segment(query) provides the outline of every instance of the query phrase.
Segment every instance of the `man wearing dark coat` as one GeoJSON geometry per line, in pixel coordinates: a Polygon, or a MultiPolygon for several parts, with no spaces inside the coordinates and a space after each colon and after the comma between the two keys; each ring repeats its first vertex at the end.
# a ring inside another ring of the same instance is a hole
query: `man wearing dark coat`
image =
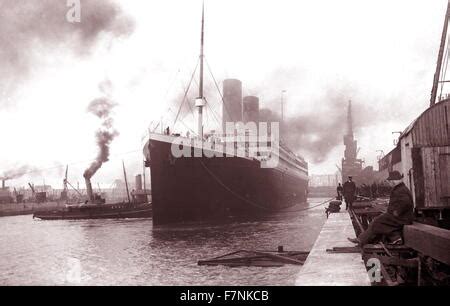
{"type": "MultiPolygon", "coordinates": [[[[401,231],[404,225],[412,224],[414,216],[413,211],[413,199],[410,191],[406,185],[402,181],[403,176],[397,171],[389,172],[388,180],[396,183],[391,192],[387,212],[382,214],[373,220],[369,225],[366,231],[360,234],[357,239],[347,238],[352,242],[362,246],[371,242],[378,236],[383,235],[388,236],[393,233],[401,231]]],[[[402,241],[400,234],[393,243],[397,243],[402,241]]]]}
{"type": "Polygon", "coordinates": [[[356,194],[356,186],[354,182],[352,180],[352,176],[348,176],[348,181],[346,181],[343,185],[343,194],[346,204],[346,209],[348,210],[349,208],[352,209],[352,205],[354,201],[356,194]]]}
{"type": "Polygon", "coordinates": [[[337,190],[337,199],[341,201],[342,201],[343,188],[341,184],[342,183],[338,183],[337,190]]]}

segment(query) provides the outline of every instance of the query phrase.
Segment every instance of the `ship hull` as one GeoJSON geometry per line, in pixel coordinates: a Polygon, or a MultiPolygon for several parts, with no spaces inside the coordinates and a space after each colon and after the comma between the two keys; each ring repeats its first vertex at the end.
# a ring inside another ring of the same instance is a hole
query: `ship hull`
{"type": "Polygon", "coordinates": [[[308,177],[299,177],[288,173],[279,168],[261,168],[260,161],[255,159],[239,157],[207,157],[203,153],[201,157],[186,157],[174,158],[171,152],[171,142],[152,139],[148,142],[150,160],[153,215],[153,224],[161,224],[184,221],[204,221],[221,218],[232,215],[242,215],[251,216],[276,212],[295,205],[306,205],[308,177]]]}

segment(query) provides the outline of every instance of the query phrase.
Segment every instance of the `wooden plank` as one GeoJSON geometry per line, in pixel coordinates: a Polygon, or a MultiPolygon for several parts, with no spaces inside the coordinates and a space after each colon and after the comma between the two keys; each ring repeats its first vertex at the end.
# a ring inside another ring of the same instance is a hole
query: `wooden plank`
{"type": "Polygon", "coordinates": [[[425,207],[429,205],[430,201],[430,181],[429,177],[431,172],[430,168],[429,155],[429,148],[422,148],[422,158],[423,164],[424,184],[424,205],[425,207]]]}
{"type": "Polygon", "coordinates": [[[438,107],[436,107],[431,109],[431,125],[429,126],[431,131],[432,139],[432,145],[434,146],[438,143],[439,139],[439,133],[438,128],[439,130],[439,126],[437,123],[439,119],[438,118],[438,113],[437,111],[438,107]]]}
{"type": "Polygon", "coordinates": [[[361,223],[361,222],[354,212],[351,210],[350,209],[350,213],[352,217],[352,218],[355,222],[357,225],[359,230],[359,234],[361,234],[365,230],[361,223]]]}
{"type": "Polygon", "coordinates": [[[433,121],[431,115],[427,114],[424,116],[426,119],[427,133],[427,137],[424,142],[425,145],[431,145],[433,142],[433,137],[434,133],[430,130],[432,130],[431,128],[433,124],[433,121]]]}
{"type": "Polygon", "coordinates": [[[360,253],[362,252],[361,248],[357,246],[352,246],[354,247],[334,247],[330,249],[326,249],[326,252],[329,253],[360,253]]]}
{"type": "Polygon", "coordinates": [[[281,262],[293,264],[302,264],[305,262],[303,261],[302,261],[284,256],[282,256],[274,254],[263,252],[253,251],[251,252],[257,254],[255,255],[266,256],[271,258],[274,260],[280,261],[281,262]]]}
{"type": "Polygon", "coordinates": [[[445,143],[448,145],[450,145],[450,106],[449,108],[446,104],[445,106],[445,122],[447,137],[447,139],[445,143]]]}
{"type": "Polygon", "coordinates": [[[433,147],[432,150],[433,150],[434,176],[435,182],[434,186],[436,201],[435,199],[435,203],[439,205],[441,203],[440,199],[441,189],[440,170],[440,166],[439,161],[440,163],[439,154],[439,148],[433,147]]]}
{"type": "Polygon", "coordinates": [[[412,148],[413,169],[414,185],[415,205],[418,209],[424,207],[424,179],[423,175],[424,171],[423,172],[422,151],[420,148],[412,148]]]}
{"type": "MultiPolygon", "coordinates": [[[[361,253],[361,249],[358,247],[352,246],[354,247],[334,247],[330,249],[325,250],[330,253],[361,253]]],[[[410,252],[413,250],[412,249],[406,246],[402,245],[391,245],[387,244],[389,245],[385,245],[385,248],[391,252],[410,252]]],[[[368,244],[363,247],[364,253],[375,253],[384,252],[384,248],[380,245],[368,244]]]]}
{"type": "Polygon", "coordinates": [[[436,181],[437,175],[437,167],[436,152],[435,147],[431,147],[433,148],[430,148],[431,168],[431,177],[430,175],[431,180],[430,181],[432,189],[431,190],[431,195],[430,199],[432,204],[438,203],[437,192],[437,179],[436,181]]]}
{"type": "Polygon", "coordinates": [[[435,205],[436,201],[435,180],[435,174],[433,154],[433,148],[424,148],[425,166],[426,164],[425,173],[424,171],[425,177],[425,183],[426,199],[425,206],[434,205],[435,205]]]}
{"type": "Polygon", "coordinates": [[[417,268],[419,262],[418,258],[406,259],[399,258],[397,257],[383,256],[372,254],[368,254],[363,257],[366,261],[371,258],[374,258],[379,259],[382,264],[399,266],[413,268],[417,268]]]}
{"type": "Polygon", "coordinates": [[[450,170],[450,155],[448,154],[440,154],[439,159],[440,169],[441,191],[440,195],[441,201],[444,205],[448,205],[449,202],[448,197],[450,197],[450,174],[449,176],[450,170]]]}
{"type": "Polygon", "coordinates": [[[415,224],[405,226],[403,230],[405,245],[423,254],[431,257],[450,266],[450,230],[440,228],[424,224],[414,223],[415,224]]]}
{"type": "Polygon", "coordinates": [[[440,128],[439,127],[440,133],[440,138],[439,145],[443,145],[447,139],[447,127],[445,123],[446,117],[446,109],[443,107],[441,107],[440,110],[440,116],[439,120],[440,120],[439,124],[440,128]]]}
{"type": "Polygon", "coordinates": [[[374,208],[372,209],[355,209],[353,210],[356,215],[359,216],[363,215],[366,216],[377,216],[383,213],[382,209],[374,208]]]}

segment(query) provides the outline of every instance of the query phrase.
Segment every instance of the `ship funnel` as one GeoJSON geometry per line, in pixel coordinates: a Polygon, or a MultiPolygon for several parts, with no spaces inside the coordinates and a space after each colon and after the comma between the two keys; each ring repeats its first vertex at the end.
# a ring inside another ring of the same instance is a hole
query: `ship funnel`
{"type": "Polygon", "coordinates": [[[135,176],[135,190],[140,190],[144,189],[142,187],[142,176],[143,175],[139,174],[135,176]]]}
{"type": "Polygon", "coordinates": [[[2,182],[2,189],[5,189],[5,181],[7,180],[3,179],[2,182]]]}
{"type": "Polygon", "coordinates": [[[253,122],[257,124],[259,123],[259,98],[254,96],[247,96],[243,98],[243,119],[244,123],[253,122]]]}
{"type": "Polygon", "coordinates": [[[222,121],[222,126],[224,135],[226,131],[226,122],[242,122],[242,81],[235,79],[227,79],[223,81],[223,98],[222,121]]]}
{"type": "Polygon", "coordinates": [[[93,202],[94,198],[93,196],[93,192],[91,182],[89,178],[85,178],[86,189],[87,193],[88,200],[91,202],[93,202]]]}

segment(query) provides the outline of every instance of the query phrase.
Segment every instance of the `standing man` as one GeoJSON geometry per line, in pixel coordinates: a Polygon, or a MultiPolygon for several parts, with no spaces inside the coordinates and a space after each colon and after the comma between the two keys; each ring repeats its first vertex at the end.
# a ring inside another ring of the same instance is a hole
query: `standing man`
{"type": "Polygon", "coordinates": [[[337,190],[337,199],[341,201],[342,201],[343,188],[341,184],[342,183],[338,183],[337,190]]]}
{"type": "Polygon", "coordinates": [[[356,194],[356,186],[354,182],[352,180],[352,176],[348,176],[348,181],[345,182],[343,186],[343,193],[346,204],[346,210],[350,209],[348,208],[352,209],[352,205],[354,201],[356,194]]]}
{"type": "Polygon", "coordinates": [[[406,185],[402,181],[403,176],[397,171],[394,171],[389,173],[387,180],[392,181],[395,185],[391,192],[387,212],[382,214],[374,219],[369,225],[367,229],[356,238],[348,238],[348,240],[359,245],[361,247],[371,242],[375,238],[380,235],[390,236],[392,234],[396,234],[392,242],[394,244],[401,243],[402,239],[400,231],[402,230],[404,225],[412,224],[414,218],[413,207],[413,199],[410,191],[406,185]]]}

